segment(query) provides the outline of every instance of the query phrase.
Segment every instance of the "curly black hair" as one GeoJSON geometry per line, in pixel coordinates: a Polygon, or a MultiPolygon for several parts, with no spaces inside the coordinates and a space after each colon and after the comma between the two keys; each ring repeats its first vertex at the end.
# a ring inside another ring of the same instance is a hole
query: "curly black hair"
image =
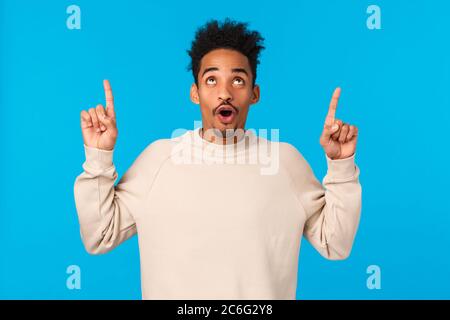
{"type": "Polygon", "coordinates": [[[193,76],[198,86],[198,74],[200,70],[200,63],[203,56],[215,49],[223,48],[235,50],[241,53],[247,57],[250,65],[253,76],[253,86],[255,85],[256,77],[256,68],[259,63],[259,58],[260,51],[264,49],[263,43],[264,39],[259,32],[247,30],[248,23],[237,22],[227,18],[222,22],[215,20],[210,20],[203,26],[197,29],[194,40],[192,42],[191,49],[187,51],[191,59],[190,64],[187,71],[192,70],[193,76]]]}

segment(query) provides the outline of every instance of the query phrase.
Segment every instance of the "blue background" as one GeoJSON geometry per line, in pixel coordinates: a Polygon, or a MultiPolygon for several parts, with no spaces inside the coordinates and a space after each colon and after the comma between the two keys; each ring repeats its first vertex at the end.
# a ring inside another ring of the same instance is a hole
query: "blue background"
{"type": "Polygon", "coordinates": [[[449,179],[450,67],[449,22],[450,2],[446,1],[252,1],[213,2],[209,1],[38,1],[0,0],[0,130],[2,145],[0,195],[0,299],[141,299],[139,256],[136,236],[104,256],[90,256],[82,246],[73,195],[73,181],[81,173],[84,154],[80,126],[80,111],[104,102],[102,79],[109,78],[114,91],[119,134],[114,160],[120,178],[140,152],[153,140],[170,137],[175,128],[193,129],[194,120],[201,121],[199,108],[188,100],[192,76],[186,69],[189,62],[187,51],[197,28],[211,18],[229,17],[250,23],[250,28],[260,31],[266,40],[257,79],[261,87],[261,102],[251,108],[246,128],[280,128],[280,139],[296,146],[309,162],[320,181],[326,173],[326,161],[319,139],[332,91],[338,84],[343,90],[336,117],[360,128],[356,160],[361,170],[360,180],[363,188],[363,208],[360,226],[350,258],[344,261],[326,261],[306,241],[302,242],[299,267],[297,299],[450,299],[450,224],[449,179]],[[368,30],[366,8],[372,3],[381,7],[381,30],[368,30]],[[81,7],[81,30],[68,30],[66,9],[71,3],[81,7]],[[81,290],[68,290],[66,267],[74,264],[81,267],[81,290]],[[366,285],[368,265],[378,265],[381,269],[381,290],[369,290],[366,285]]]}

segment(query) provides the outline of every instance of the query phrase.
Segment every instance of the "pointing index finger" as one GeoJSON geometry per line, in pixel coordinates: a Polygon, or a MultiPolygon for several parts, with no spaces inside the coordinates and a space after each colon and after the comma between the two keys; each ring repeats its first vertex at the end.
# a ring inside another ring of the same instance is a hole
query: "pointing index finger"
{"type": "Polygon", "coordinates": [[[108,115],[109,116],[113,117],[115,116],[114,107],[114,100],[112,91],[111,86],[108,79],[107,81],[106,78],[103,82],[105,94],[106,104],[106,111],[108,115]]]}
{"type": "Polygon", "coordinates": [[[331,99],[328,112],[325,123],[327,124],[325,125],[332,126],[334,123],[336,110],[341,91],[340,87],[337,87],[334,91],[331,99]]]}

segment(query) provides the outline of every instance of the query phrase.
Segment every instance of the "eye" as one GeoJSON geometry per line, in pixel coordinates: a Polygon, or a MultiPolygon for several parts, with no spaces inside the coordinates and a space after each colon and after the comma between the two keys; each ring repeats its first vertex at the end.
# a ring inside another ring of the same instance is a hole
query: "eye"
{"type": "Polygon", "coordinates": [[[243,85],[245,83],[243,79],[238,77],[234,79],[233,82],[234,83],[239,85],[243,85]]]}
{"type": "Polygon", "coordinates": [[[206,79],[206,84],[215,84],[215,79],[212,77],[210,77],[206,79]],[[213,81],[210,81],[211,80],[213,81]]]}

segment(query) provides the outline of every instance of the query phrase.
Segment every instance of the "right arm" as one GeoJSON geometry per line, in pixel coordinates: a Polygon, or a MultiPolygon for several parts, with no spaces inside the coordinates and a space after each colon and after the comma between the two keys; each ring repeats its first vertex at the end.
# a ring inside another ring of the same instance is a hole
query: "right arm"
{"type": "Polygon", "coordinates": [[[121,191],[117,188],[114,185],[118,175],[112,161],[113,155],[113,151],[109,151],[90,147],[84,145],[86,160],[83,165],[84,172],[77,177],[74,184],[74,193],[75,201],[80,227],[80,232],[83,243],[87,251],[92,254],[99,254],[108,252],[132,236],[136,233],[136,226],[133,211],[135,207],[136,193],[132,190],[136,190],[138,182],[126,178],[121,180],[121,191]]]}
{"type": "Polygon", "coordinates": [[[84,172],[76,178],[74,186],[74,196],[80,227],[81,238],[87,251],[92,254],[100,254],[108,252],[136,233],[135,215],[141,206],[142,197],[147,187],[142,169],[143,156],[139,157],[124,175],[116,187],[114,185],[118,176],[113,161],[113,152],[118,133],[116,123],[112,92],[109,82],[105,79],[104,84],[106,99],[106,113],[102,105],[81,112],[81,126],[86,160],[83,165],[84,172]]]}

